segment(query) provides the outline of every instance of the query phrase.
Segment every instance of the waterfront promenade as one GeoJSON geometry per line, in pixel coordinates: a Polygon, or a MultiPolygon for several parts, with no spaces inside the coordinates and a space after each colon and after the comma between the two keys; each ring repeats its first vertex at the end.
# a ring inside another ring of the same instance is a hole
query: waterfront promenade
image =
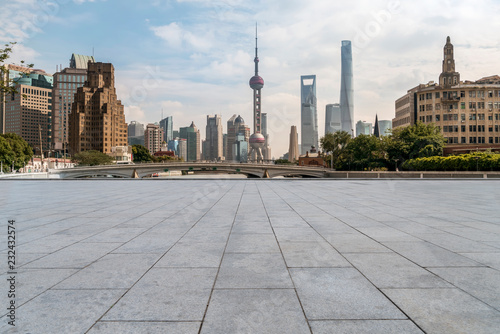
{"type": "Polygon", "coordinates": [[[281,333],[499,333],[500,316],[500,180],[216,180],[0,180],[0,306],[3,316],[0,320],[0,332],[7,333],[281,333]],[[10,287],[7,263],[9,219],[16,228],[16,251],[15,298],[7,298],[10,287]],[[8,325],[7,308],[11,300],[15,300],[15,327],[8,325]]]}

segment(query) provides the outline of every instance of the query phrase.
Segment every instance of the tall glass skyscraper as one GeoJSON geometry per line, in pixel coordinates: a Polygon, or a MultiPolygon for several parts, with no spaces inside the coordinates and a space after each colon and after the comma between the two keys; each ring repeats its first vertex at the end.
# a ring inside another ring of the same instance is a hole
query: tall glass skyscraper
{"type": "Polygon", "coordinates": [[[340,102],[342,130],[352,134],[352,130],[354,129],[354,122],[353,124],[354,116],[353,91],[353,81],[352,52],[351,41],[343,40],[341,47],[341,79],[340,102]]]}
{"type": "Polygon", "coordinates": [[[164,135],[163,140],[167,143],[171,140],[173,140],[173,120],[172,116],[168,116],[160,121],[160,126],[163,130],[164,135]]]}
{"type": "Polygon", "coordinates": [[[340,106],[337,102],[336,104],[328,104],[326,105],[325,116],[325,135],[328,133],[333,133],[342,130],[341,125],[341,117],[340,106]]]}
{"type": "Polygon", "coordinates": [[[304,154],[311,149],[311,146],[318,148],[318,133],[317,110],[316,85],[316,75],[307,75],[305,76],[301,76],[301,154],[304,154]]]}

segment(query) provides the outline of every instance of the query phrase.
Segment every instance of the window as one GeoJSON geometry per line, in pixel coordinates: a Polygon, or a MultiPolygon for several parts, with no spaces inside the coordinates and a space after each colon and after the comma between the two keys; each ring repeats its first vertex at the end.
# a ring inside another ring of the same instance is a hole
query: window
{"type": "Polygon", "coordinates": [[[469,102],[469,109],[475,109],[476,107],[476,102],[469,102]]]}
{"type": "Polygon", "coordinates": [[[476,95],[476,92],[474,91],[469,91],[469,97],[474,97],[475,99],[476,95]]]}
{"type": "Polygon", "coordinates": [[[461,132],[465,132],[466,130],[466,126],[465,125],[461,125],[461,132]]]}
{"type": "Polygon", "coordinates": [[[460,97],[465,97],[465,91],[460,91],[460,97]]]}
{"type": "Polygon", "coordinates": [[[461,114],[461,120],[464,121],[465,121],[466,117],[466,115],[465,114],[461,114]]]}
{"type": "Polygon", "coordinates": [[[461,109],[465,109],[465,102],[461,102],[461,109]]]}
{"type": "Polygon", "coordinates": [[[435,110],[440,110],[441,108],[441,104],[436,104],[435,106],[435,110]]]}
{"type": "Polygon", "coordinates": [[[435,94],[435,98],[440,98],[440,92],[436,92],[435,94]]]}
{"type": "Polygon", "coordinates": [[[440,115],[435,115],[435,119],[437,121],[435,122],[440,121],[440,115]]]}

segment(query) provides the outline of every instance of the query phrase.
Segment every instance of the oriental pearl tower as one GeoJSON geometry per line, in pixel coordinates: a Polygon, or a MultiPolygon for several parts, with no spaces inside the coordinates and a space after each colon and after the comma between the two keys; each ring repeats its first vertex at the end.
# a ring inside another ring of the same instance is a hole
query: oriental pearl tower
{"type": "Polygon", "coordinates": [[[255,50],[255,56],[254,60],[255,66],[255,75],[250,79],[249,84],[253,91],[253,98],[254,106],[253,110],[254,120],[254,133],[250,136],[249,141],[250,145],[249,156],[249,160],[257,160],[258,163],[263,161],[262,149],[265,144],[265,137],[261,133],[261,90],[264,86],[264,82],[263,78],[258,75],[258,66],[259,60],[258,56],[257,39],[257,25],[256,27],[256,35],[255,39],[256,43],[255,50]]]}

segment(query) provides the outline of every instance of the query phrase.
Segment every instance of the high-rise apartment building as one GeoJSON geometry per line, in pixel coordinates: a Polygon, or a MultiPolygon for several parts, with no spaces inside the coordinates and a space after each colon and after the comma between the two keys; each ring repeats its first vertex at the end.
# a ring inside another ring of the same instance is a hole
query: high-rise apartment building
{"type": "MultiPolygon", "coordinates": [[[[186,140],[186,153],[183,157],[185,161],[200,161],[200,133],[193,121],[189,127],[183,127],[179,129],[179,137],[186,140]]],[[[179,151],[181,148],[181,141],[179,141],[179,151]]]]}
{"type": "Polygon", "coordinates": [[[485,77],[476,81],[460,81],[460,74],[455,70],[454,49],[448,36],[443,49],[442,71],[439,77],[439,84],[432,81],[426,84],[421,84],[407,91],[407,93],[395,101],[395,117],[392,121],[393,128],[397,128],[412,125],[418,122],[427,123],[433,123],[440,128],[443,135],[448,141],[444,150],[445,154],[467,152],[473,150],[500,150],[500,77],[496,75],[485,77]]]}
{"type": "Polygon", "coordinates": [[[334,133],[342,130],[341,115],[340,104],[327,104],[325,110],[325,135],[328,133],[334,133]]]}
{"type": "Polygon", "coordinates": [[[173,118],[172,116],[168,116],[160,121],[159,125],[163,130],[163,139],[167,144],[170,140],[174,139],[173,134],[173,118]]]}
{"type": "Polygon", "coordinates": [[[69,141],[70,149],[72,154],[88,150],[96,150],[106,153],[111,153],[111,147],[127,145],[127,125],[125,121],[124,108],[117,96],[114,81],[114,66],[110,63],[89,63],[88,64],[87,80],[83,87],[79,87],[77,91],[70,115],[69,126],[69,141]]]}
{"type": "Polygon", "coordinates": [[[353,91],[353,74],[351,41],[343,40],[341,46],[341,79],[340,102],[342,130],[352,134],[353,128],[354,114],[353,91]]]}
{"type": "Polygon", "coordinates": [[[317,110],[316,85],[316,75],[307,75],[305,76],[301,76],[301,142],[302,154],[304,154],[313,146],[317,148],[318,146],[318,133],[317,110]]]}
{"type": "Polygon", "coordinates": [[[163,130],[158,124],[149,123],[146,127],[144,134],[144,142],[145,146],[149,151],[151,155],[155,154],[157,152],[161,149],[164,137],[163,130]]]}
{"type": "Polygon", "coordinates": [[[221,116],[217,115],[211,116],[207,115],[206,136],[206,149],[205,158],[208,160],[223,160],[223,130],[221,116]]]}
{"type": "Polygon", "coordinates": [[[288,159],[291,163],[292,162],[298,161],[299,155],[298,138],[297,127],[295,126],[291,126],[290,138],[289,143],[288,159]]]}
{"type": "Polygon", "coordinates": [[[53,77],[41,70],[32,70],[27,74],[22,72],[21,77],[15,77],[14,82],[17,92],[16,94],[10,94],[5,96],[5,133],[15,133],[22,137],[34,150],[38,154],[41,150],[46,151],[52,149],[52,127],[51,123],[52,107],[52,89],[53,77]]]}
{"type": "Polygon", "coordinates": [[[57,151],[64,151],[68,148],[69,134],[69,116],[77,88],[82,87],[86,81],[87,75],[88,62],[95,62],[94,57],[75,54],[72,54],[70,61],[70,67],[62,69],[54,74],[54,78],[52,106],[52,123],[53,149],[57,151]]]}

